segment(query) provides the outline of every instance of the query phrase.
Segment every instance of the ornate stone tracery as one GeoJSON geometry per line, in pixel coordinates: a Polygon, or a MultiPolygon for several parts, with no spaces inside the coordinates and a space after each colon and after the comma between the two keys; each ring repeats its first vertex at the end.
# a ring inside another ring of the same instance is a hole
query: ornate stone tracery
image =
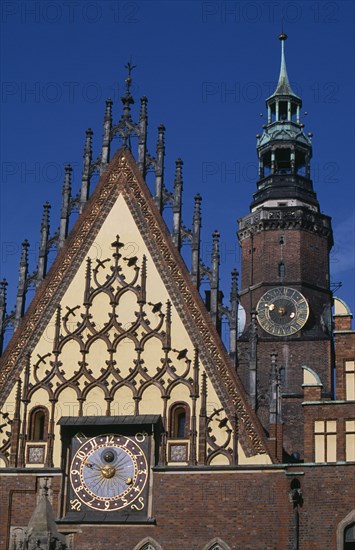
{"type": "Polygon", "coordinates": [[[226,416],[222,421],[219,416],[223,408],[214,411],[209,418],[204,411],[206,429],[198,433],[196,427],[197,404],[200,398],[199,389],[199,362],[197,349],[192,361],[186,348],[179,350],[172,347],[172,307],[170,301],[151,303],[147,294],[147,260],[144,255],[140,262],[137,256],[123,257],[124,245],[118,235],[112,244],[113,250],[112,258],[91,260],[87,258],[82,302],[65,306],[65,312],[58,306],[54,323],[54,334],[50,352],[37,356],[36,362],[28,355],[22,392],[20,383],[17,400],[22,402],[22,419],[18,418],[17,423],[21,427],[19,439],[15,446],[18,450],[18,460],[14,456],[13,465],[26,466],[26,442],[28,438],[28,419],[32,413],[33,402],[38,391],[44,391],[50,404],[49,419],[46,424],[47,447],[45,465],[49,467],[53,466],[54,435],[56,407],[64,391],[69,388],[74,391],[78,405],[77,410],[78,417],[84,415],[86,402],[90,403],[92,390],[100,389],[106,406],[105,415],[116,414],[112,410],[119,399],[119,392],[122,388],[129,392],[134,408],[132,414],[141,415],[140,405],[145,393],[152,387],[158,389],[162,401],[156,403],[156,411],[161,413],[166,432],[162,442],[161,461],[163,465],[167,463],[168,403],[175,403],[173,393],[178,386],[185,387],[190,398],[190,413],[184,439],[189,441],[189,451],[185,460],[191,464],[197,464],[197,437],[201,437],[206,448],[204,463],[209,463],[220,455],[226,456],[229,462],[233,461],[233,452],[230,446],[232,429],[226,416]],[[129,300],[130,308],[122,306],[124,300],[129,300]],[[146,351],[150,346],[153,351],[153,356],[146,351]],[[218,443],[215,435],[218,431],[218,443]]]}

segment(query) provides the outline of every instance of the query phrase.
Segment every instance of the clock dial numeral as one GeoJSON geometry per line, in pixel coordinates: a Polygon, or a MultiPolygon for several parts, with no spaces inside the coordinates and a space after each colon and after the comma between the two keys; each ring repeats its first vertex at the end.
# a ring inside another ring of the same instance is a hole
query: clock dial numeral
{"type": "Polygon", "coordinates": [[[131,507],[132,509],[141,510],[144,508],[144,497],[139,497],[138,501],[139,503],[139,505],[135,504],[137,503],[131,505],[131,507]]]}
{"type": "Polygon", "coordinates": [[[80,511],[82,505],[80,501],[77,499],[74,499],[70,500],[71,509],[74,510],[80,511]]]}
{"type": "Polygon", "coordinates": [[[148,434],[145,432],[138,432],[135,436],[135,440],[140,443],[144,441],[148,434]]]}
{"type": "Polygon", "coordinates": [[[81,433],[83,432],[79,432],[75,435],[75,439],[82,445],[84,441],[82,441],[86,439],[86,438],[85,434],[81,433]]]}

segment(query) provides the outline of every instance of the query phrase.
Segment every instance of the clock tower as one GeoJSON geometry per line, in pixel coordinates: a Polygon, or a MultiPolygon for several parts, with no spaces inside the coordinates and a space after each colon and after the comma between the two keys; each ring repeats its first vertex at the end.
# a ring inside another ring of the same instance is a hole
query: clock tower
{"type": "Polygon", "coordinates": [[[238,236],[242,251],[242,273],[240,301],[246,313],[245,329],[239,340],[239,352],[238,369],[252,405],[270,435],[276,424],[283,427],[283,442],[286,455],[302,456],[303,426],[302,398],[303,366],[311,368],[319,378],[323,388],[323,397],[328,400],[332,394],[332,372],[333,354],[331,318],[332,295],[330,289],[329,254],[333,241],[330,217],[321,213],[311,178],[312,133],[305,135],[301,115],[302,100],[292,90],[287,74],[284,48],[287,35],[283,33],[279,36],[281,43],[281,69],[275,92],[266,100],[267,120],[262,135],[257,134],[257,150],[259,166],[259,177],[248,215],[239,220],[238,236]]]}

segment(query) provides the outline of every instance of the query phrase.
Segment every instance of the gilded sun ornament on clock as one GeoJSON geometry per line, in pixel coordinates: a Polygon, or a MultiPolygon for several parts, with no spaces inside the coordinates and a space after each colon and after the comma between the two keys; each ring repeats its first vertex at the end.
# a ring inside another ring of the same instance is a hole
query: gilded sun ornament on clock
{"type": "Polygon", "coordinates": [[[81,502],[90,508],[101,511],[110,512],[118,511],[133,504],[139,497],[147,483],[148,475],[148,470],[146,458],[138,443],[140,437],[144,437],[144,434],[137,434],[135,439],[116,434],[104,434],[86,440],[75,453],[72,460],[70,471],[70,481],[74,492],[81,502]]]}
{"type": "Polygon", "coordinates": [[[258,321],[262,328],[268,333],[277,336],[288,336],[294,334],[303,328],[307,321],[309,314],[309,307],[306,299],[298,290],[288,287],[277,287],[267,291],[260,299],[257,305],[258,321]]]}

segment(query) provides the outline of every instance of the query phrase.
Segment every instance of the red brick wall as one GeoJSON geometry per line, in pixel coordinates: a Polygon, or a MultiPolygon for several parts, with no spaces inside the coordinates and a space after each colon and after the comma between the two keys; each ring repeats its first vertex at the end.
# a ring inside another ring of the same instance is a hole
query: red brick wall
{"type": "Polygon", "coordinates": [[[355,331],[351,333],[335,333],[336,357],[336,395],[337,399],[341,400],[346,398],[345,377],[345,361],[350,361],[355,359],[355,331]]]}
{"type": "Polygon", "coordinates": [[[329,286],[328,238],[298,229],[292,230],[286,230],[262,231],[241,242],[242,250],[242,269],[241,290],[246,289],[250,286],[260,283],[274,283],[278,281],[278,265],[282,257],[286,270],[286,280],[314,285],[327,290],[329,286]],[[282,247],[279,242],[282,235],[285,243],[282,247]]]}
{"type": "MultiPolygon", "coordinates": [[[[129,526],[125,525],[83,525],[71,527],[76,532],[74,541],[76,550],[112,549],[131,550],[148,535],[153,538],[166,550],[200,550],[215,537],[221,537],[232,549],[245,550],[291,550],[293,537],[293,509],[289,499],[290,483],[294,477],[293,473],[298,471],[304,501],[300,514],[300,550],[321,550],[335,547],[337,524],[352,510],[353,498],[354,466],[349,465],[326,466],[294,465],[287,469],[268,468],[262,471],[239,470],[235,471],[196,473],[154,472],[154,504],[153,515],[156,519],[156,525],[129,526]]],[[[9,524],[23,526],[28,522],[35,504],[35,478],[25,474],[17,477],[2,475],[1,482],[1,508],[2,517],[0,537],[0,548],[7,548],[9,524]],[[7,521],[7,509],[12,518],[7,521]]],[[[57,477],[53,482],[55,489],[60,485],[57,477]]],[[[62,532],[69,530],[62,528],[62,532]]]]}
{"type": "MultiPolygon", "coordinates": [[[[300,397],[285,397],[282,401],[282,416],[284,423],[284,448],[290,454],[296,451],[303,453],[303,413],[301,405],[303,398],[303,371],[302,366],[307,366],[311,368],[318,374],[323,385],[323,393],[331,391],[331,365],[332,361],[331,344],[328,340],[295,340],[291,341],[278,339],[269,341],[259,340],[257,347],[257,357],[258,361],[257,372],[259,401],[258,406],[258,415],[266,429],[269,430],[269,412],[268,397],[270,392],[271,356],[272,351],[277,351],[277,365],[279,369],[284,368],[284,381],[281,386],[281,394],[298,394],[300,397]]],[[[248,342],[240,341],[238,345],[239,366],[238,373],[247,391],[249,390],[247,352],[250,346],[248,342]]]]}

